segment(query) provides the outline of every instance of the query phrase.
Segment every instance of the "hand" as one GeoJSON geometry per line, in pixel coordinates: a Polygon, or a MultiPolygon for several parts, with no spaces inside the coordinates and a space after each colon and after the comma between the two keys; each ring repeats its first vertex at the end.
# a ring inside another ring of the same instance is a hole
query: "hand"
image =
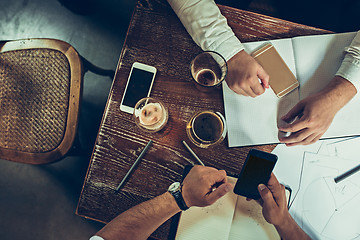
{"type": "Polygon", "coordinates": [[[312,240],[297,224],[291,216],[287,209],[287,205],[285,193],[285,187],[279,183],[274,174],[272,173],[267,185],[261,184],[258,186],[258,190],[261,196],[262,204],[263,208],[262,212],[265,219],[269,223],[274,225],[280,235],[281,239],[288,240],[312,240]]]}
{"type": "Polygon", "coordinates": [[[254,97],[263,94],[266,88],[269,88],[269,76],[261,66],[257,63],[255,59],[242,50],[231,58],[228,62],[228,75],[226,81],[230,89],[239,94],[242,95],[254,97]],[[259,81],[260,78],[261,84],[259,81]]]}
{"type": "Polygon", "coordinates": [[[182,194],[185,202],[188,207],[195,206],[204,207],[212,204],[218,199],[223,196],[233,188],[232,184],[227,182],[227,176],[225,170],[218,170],[211,167],[207,167],[196,165],[191,170],[186,177],[183,182],[182,190],[182,194]]]}
{"type": "Polygon", "coordinates": [[[291,217],[288,211],[287,207],[287,203],[285,193],[285,187],[279,183],[277,179],[273,173],[272,173],[267,185],[261,184],[257,187],[261,196],[262,204],[263,208],[262,212],[266,221],[276,226],[283,226],[291,217]]]}
{"type": "Polygon", "coordinates": [[[286,122],[290,122],[294,121],[293,123],[282,126],[279,126],[279,130],[285,132],[291,132],[290,136],[281,138],[278,140],[282,143],[284,143],[288,146],[302,145],[306,145],[314,143],[324,134],[331,124],[334,117],[338,110],[335,104],[332,104],[332,101],[325,95],[319,94],[315,94],[304,99],[297,104],[284,116],[280,118],[286,122]]]}
{"type": "Polygon", "coordinates": [[[285,132],[290,132],[292,133],[289,137],[279,138],[280,142],[284,143],[288,146],[302,145],[306,145],[314,143],[326,132],[336,114],[356,93],[356,89],[350,82],[343,78],[336,75],[334,78],[326,88],[320,92],[304,99],[297,104],[281,119],[287,122],[295,121],[293,123],[283,126],[279,126],[279,130],[285,132]]]}

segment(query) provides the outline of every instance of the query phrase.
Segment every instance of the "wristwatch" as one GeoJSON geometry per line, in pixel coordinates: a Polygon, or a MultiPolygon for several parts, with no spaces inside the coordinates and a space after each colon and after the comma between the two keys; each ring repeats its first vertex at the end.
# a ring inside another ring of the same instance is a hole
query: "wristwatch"
{"type": "Polygon", "coordinates": [[[190,208],[186,205],[186,204],[183,198],[181,190],[181,186],[180,182],[174,182],[169,186],[168,191],[175,199],[180,209],[184,211],[188,209],[190,208]]]}

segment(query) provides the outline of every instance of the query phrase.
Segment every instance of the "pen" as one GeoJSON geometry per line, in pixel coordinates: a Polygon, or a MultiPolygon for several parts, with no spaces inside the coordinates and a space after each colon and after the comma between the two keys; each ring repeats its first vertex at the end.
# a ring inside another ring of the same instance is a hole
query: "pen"
{"type": "Polygon", "coordinates": [[[201,160],[199,158],[188,145],[185,141],[182,141],[183,144],[192,155],[198,162],[200,165],[205,166],[201,160]]]}
{"type": "Polygon", "coordinates": [[[341,181],[355,173],[360,170],[360,165],[359,165],[355,167],[336,177],[334,179],[335,183],[337,183],[341,181]]]}
{"type": "Polygon", "coordinates": [[[151,140],[150,140],[140,154],[129,170],[116,189],[116,191],[120,191],[119,190],[128,178],[129,176],[132,172],[136,166],[140,161],[143,156],[147,151],[151,145],[153,141],[151,140]]]}

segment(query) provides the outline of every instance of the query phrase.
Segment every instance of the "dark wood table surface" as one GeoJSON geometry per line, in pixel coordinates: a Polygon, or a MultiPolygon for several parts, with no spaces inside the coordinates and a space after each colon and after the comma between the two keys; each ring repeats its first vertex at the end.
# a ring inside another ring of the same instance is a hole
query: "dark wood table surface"
{"type": "MultiPolygon", "coordinates": [[[[209,93],[199,92],[191,81],[189,66],[191,59],[202,51],[192,40],[173,11],[165,0],[140,0],[136,5],[123,48],[98,134],[86,177],[76,211],[78,215],[106,223],[121,213],[135,205],[165,192],[170,184],[181,179],[184,166],[194,160],[180,142],[185,139],[207,166],[226,170],[229,175],[237,175],[240,171],[250,147],[232,148],[227,148],[227,139],[217,146],[207,149],[201,149],[191,144],[187,137],[185,130],[186,123],[195,111],[210,109],[224,113],[223,99],[221,90],[209,93]],[[164,102],[169,109],[169,120],[165,128],[161,132],[151,134],[142,132],[135,124],[131,115],[120,111],[119,107],[131,66],[134,61],[145,63],[156,67],[158,71],[154,83],[151,96],[164,102]],[[114,191],[143,148],[151,138],[155,142],[143,158],[131,177],[119,192],[114,191]]],[[[266,16],[224,6],[218,6],[238,38],[243,42],[277,39],[297,36],[328,33],[327,31],[305,26],[266,16]]],[[[153,237],[161,239],[168,239],[171,219],[153,233],[153,237]]],[[[266,151],[271,151],[276,145],[265,145],[254,147],[266,151]]]]}

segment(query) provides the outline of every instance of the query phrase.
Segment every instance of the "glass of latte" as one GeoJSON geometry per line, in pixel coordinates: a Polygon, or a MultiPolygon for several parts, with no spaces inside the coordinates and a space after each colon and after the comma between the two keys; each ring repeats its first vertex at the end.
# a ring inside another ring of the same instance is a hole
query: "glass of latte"
{"type": "Polygon", "coordinates": [[[150,97],[146,97],[141,99],[136,103],[133,116],[135,120],[136,125],[143,130],[150,132],[155,132],[159,131],[166,125],[168,118],[168,112],[166,108],[162,102],[156,99],[150,97]]]}

